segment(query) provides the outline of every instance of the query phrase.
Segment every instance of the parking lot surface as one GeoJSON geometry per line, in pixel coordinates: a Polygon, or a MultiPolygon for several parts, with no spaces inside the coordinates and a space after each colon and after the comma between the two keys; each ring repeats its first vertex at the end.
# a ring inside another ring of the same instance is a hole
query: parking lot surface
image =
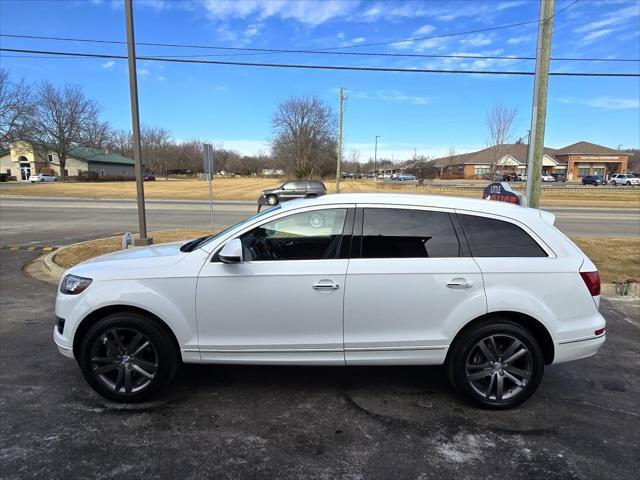
{"type": "Polygon", "coordinates": [[[607,320],[608,340],[596,357],[547,368],[541,388],[528,402],[514,410],[499,412],[481,410],[467,404],[449,387],[440,368],[408,367],[344,368],[219,366],[184,366],[175,383],[157,401],[133,406],[114,404],[96,395],[85,383],[75,362],[58,355],[51,339],[55,287],[26,276],[21,269],[36,253],[0,251],[1,282],[0,311],[0,478],[226,478],[490,478],[565,479],[638,478],[640,436],[640,386],[638,368],[640,357],[639,302],[603,301],[602,310],[607,320]]]}

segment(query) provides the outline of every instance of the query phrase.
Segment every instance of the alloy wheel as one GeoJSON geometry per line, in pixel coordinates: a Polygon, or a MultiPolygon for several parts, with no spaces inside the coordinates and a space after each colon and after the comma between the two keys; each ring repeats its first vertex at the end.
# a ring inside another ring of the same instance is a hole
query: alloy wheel
{"type": "Polygon", "coordinates": [[[142,391],[151,384],[158,370],[158,354],[156,348],[147,336],[138,330],[131,328],[113,328],[107,330],[96,339],[91,348],[91,357],[90,361],[92,374],[103,386],[116,393],[134,393],[142,391]]]}
{"type": "Polygon", "coordinates": [[[466,380],[471,388],[479,395],[488,401],[504,401],[515,397],[526,389],[533,375],[533,356],[525,344],[514,336],[505,334],[494,334],[486,337],[477,342],[469,352],[465,365],[466,380]]]}

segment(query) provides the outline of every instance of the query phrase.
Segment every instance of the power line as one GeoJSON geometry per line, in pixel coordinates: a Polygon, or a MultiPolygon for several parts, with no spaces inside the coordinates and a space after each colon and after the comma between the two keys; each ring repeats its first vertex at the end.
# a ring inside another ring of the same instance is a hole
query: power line
{"type": "MultiPolygon", "coordinates": [[[[443,54],[396,53],[382,52],[341,52],[330,49],[275,49],[244,47],[228,47],[211,45],[179,44],[148,42],[137,42],[137,45],[146,46],[203,49],[226,51],[250,52],[251,53],[217,54],[163,55],[164,58],[197,58],[271,54],[283,53],[328,55],[413,58],[441,58],[506,60],[535,60],[535,57],[529,56],[503,55],[443,54]]],[[[61,37],[13,34],[0,34],[0,37],[73,42],[120,45],[127,43],[123,41],[70,37],[61,37]]],[[[640,59],[622,58],[566,57],[551,57],[555,61],[623,62],[640,62],[640,59]]],[[[439,38],[436,36],[428,38],[439,38]]]]}
{"type": "MultiPolygon", "coordinates": [[[[457,70],[410,68],[401,68],[362,66],[319,65],[299,64],[242,62],[234,61],[205,60],[151,56],[137,56],[136,60],[178,63],[227,65],[257,67],[301,69],[356,71],[389,72],[418,73],[467,74],[504,75],[519,75],[532,76],[535,72],[523,71],[479,70],[457,70]]],[[[89,53],[22,49],[0,48],[1,51],[39,55],[57,55],[67,57],[75,57],[109,59],[126,59],[126,56],[120,55],[89,53]]],[[[588,77],[640,77],[640,73],[578,72],[552,72],[548,75],[555,76],[588,77]]]]}

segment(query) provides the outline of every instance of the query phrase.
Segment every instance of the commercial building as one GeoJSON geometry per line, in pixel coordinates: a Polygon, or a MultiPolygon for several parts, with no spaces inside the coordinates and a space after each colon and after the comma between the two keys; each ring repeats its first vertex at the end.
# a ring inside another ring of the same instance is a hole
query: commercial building
{"type": "MultiPolygon", "coordinates": [[[[580,181],[583,176],[590,175],[601,175],[605,178],[614,173],[626,172],[629,158],[629,154],[618,150],[584,141],[576,143],[559,149],[545,147],[543,159],[543,173],[549,174],[558,173],[566,175],[568,180],[580,181]]],[[[528,144],[506,144],[473,152],[445,157],[436,159],[436,164],[440,166],[444,175],[455,178],[476,179],[483,178],[494,170],[499,173],[511,173],[526,174],[528,150],[528,144]]]]}
{"type": "MultiPolygon", "coordinates": [[[[58,154],[45,146],[23,141],[12,143],[9,149],[0,151],[0,172],[21,181],[27,181],[30,175],[43,172],[61,176],[58,154]]],[[[131,178],[135,177],[134,161],[126,157],[116,154],[105,149],[99,149],[81,146],[72,146],[65,164],[65,176],[75,177],[92,175],[131,178]]]]}

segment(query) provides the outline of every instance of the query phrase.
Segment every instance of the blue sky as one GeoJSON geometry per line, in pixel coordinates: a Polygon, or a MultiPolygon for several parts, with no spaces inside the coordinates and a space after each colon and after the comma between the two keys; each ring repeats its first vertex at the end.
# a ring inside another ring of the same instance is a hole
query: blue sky
{"type": "MultiPolygon", "coordinates": [[[[293,94],[315,94],[336,107],[339,86],[347,88],[344,134],[346,156],[354,149],[364,161],[372,155],[374,136],[380,135],[379,156],[399,160],[417,154],[440,155],[454,147],[458,153],[484,147],[487,141],[486,113],[496,102],[519,109],[513,133],[523,137],[529,128],[533,77],[352,72],[271,69],[240,66],[180,64],[141,61],[138,66],[141,122],[170,129],[176,139],[205,138],[247,154],[268,151],[272,134],[271,117],[278,103],[293,94]]],[[[433,1],[409,2],[280,0],[276,1],[134,0],[137,41],[264,48],[319,49],[382,42],[467,31],[538,19],[538,1],[433,1]]],[[[550,81],[546,145],[557,147],[584,140],[615,147],[640,147],[640,78],[552,77],[550,81]]],[[[579,1],[555,18],[552,57],[640,58],[640,1],[579,1]]],[[[126,40],[123,2],[107,0],[84,1],[0,0],[0,33],[120,40],[126,40]]],[[[78,84],[103,106],[103,118],[117,128],[130,128],[127,68],[125,60],[18,58],[3,52],[0,62],[16,78],[78,84]]],[[[217,51],[139,46],[138,55],[221,55],[210,59],[416,68],[533,70],[533,61],[375,57],[315,56],[299,54],[240,55],[217,51]]],[[[537,24],[480,33],[352,49],[346,51],[401,53],[534,56],[537,24]]],[[[2,47],[126,54],[125,46],[21,39],[1,37],[2,47]]],[[[552,62],[552,71],[591,72],[639,72],[640,63],[576,62],[552,62]]],[[[557,0],[556,12],[569,5],[574,0],[557,0]]]]}

